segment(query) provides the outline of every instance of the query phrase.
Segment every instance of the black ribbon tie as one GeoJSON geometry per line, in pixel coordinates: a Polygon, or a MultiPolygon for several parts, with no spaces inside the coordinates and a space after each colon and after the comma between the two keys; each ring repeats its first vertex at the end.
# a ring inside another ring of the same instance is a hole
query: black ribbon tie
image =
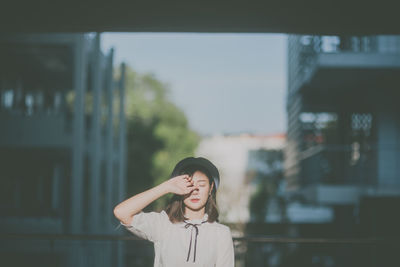
{"type": "Polygon", "coordinates": [[[189,261],[190,254],[192,245],[192,242],[193,230],[197,231],[195,232],[195,236],[194,251],[193,262],[195,262],[196,256],[197,238],[199,231],[198,226],[199,226],[207,221],[204,221],[199,224],[196,224],[190,223],[185,221],[186,225],[185,226],[186,229],[190,227],[192,227],[191,230],[191,235],[189,247],[187,257],[187,261],[189,261]]]}

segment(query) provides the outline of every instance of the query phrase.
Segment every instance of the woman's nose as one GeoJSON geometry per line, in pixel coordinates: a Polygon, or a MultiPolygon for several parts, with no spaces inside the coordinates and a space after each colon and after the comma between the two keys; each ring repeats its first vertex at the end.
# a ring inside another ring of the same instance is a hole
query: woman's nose
{"type": "Polygon", "coordinates": [[[195,190],[196,192],[200,190],[199,189],[197,185],[193,185],[194,187],[193,193],[195,190]]]}

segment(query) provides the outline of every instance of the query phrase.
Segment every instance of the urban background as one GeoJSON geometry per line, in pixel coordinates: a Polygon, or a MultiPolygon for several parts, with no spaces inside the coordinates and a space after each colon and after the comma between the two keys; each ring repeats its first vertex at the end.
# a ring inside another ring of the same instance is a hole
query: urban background
{"type": "MultiPolygon", "coordinates": [[[[120,201],[158,184],[168,178],[173,167],[181,158],[188,156],[205,156],[218,166],[222,179],[217,199],[221,222],[231,227],[235,246],[236,266],[336,266],[400,266],[398,240],[400,233],[400,108],[398,104],[400,84],[400,36],[390,35],[347,36],[287,35],[286,132],[271,134],[246,133],[203,135],[191,129],[186,113],[168,97],[168,86],[154,75],[137,71],[127,64],[114,64],[114,50],[101,50],[101,35],[97,33],[60,33],[56,34],[0,34],[0,266],[119,266],[153,266],[153,245],[130,235],[113,216],[113,209],[120,201]]],[[[168,195],[153,203],[145,210],[162,210],[167,199],[168,195]]]]}

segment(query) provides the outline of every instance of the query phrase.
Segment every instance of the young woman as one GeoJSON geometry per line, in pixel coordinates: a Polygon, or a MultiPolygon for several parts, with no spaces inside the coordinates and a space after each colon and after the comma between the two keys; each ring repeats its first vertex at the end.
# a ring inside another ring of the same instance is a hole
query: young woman
{"type": "Polygon", "coordinates": [[[180,267],[185,266],[230,267],[234,266],[234,248],[230,228],[218,222],[218,214],[216,202],[216,192],[218,188],[220,179],[218,170],[210,161],[204,158],[189,157],[182,160],[175,166],[170,179],[148,190],[133,196],[117,205],[114,209],[114,214],[121,224],[134,234],[154,243],[155,255],[154,266],[180,267]],[[145,212],[141,210],[155,200],[168,193],[174,194],[165,210],[158,212],[145,212]]]}

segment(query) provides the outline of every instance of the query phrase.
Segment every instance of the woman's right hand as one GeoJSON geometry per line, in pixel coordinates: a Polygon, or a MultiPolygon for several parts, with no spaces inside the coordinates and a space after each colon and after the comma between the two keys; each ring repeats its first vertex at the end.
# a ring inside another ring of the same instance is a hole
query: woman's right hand
{"type": "Polygon", "coordinates": [[[191,193],[195,188],[194,185],[192,178],[189,175],[185,174],[186,175],[181,175],[171,178],[165,182],[168,187],[168,192],[173,193],[179,195],[183,195],[191,193]]]}

